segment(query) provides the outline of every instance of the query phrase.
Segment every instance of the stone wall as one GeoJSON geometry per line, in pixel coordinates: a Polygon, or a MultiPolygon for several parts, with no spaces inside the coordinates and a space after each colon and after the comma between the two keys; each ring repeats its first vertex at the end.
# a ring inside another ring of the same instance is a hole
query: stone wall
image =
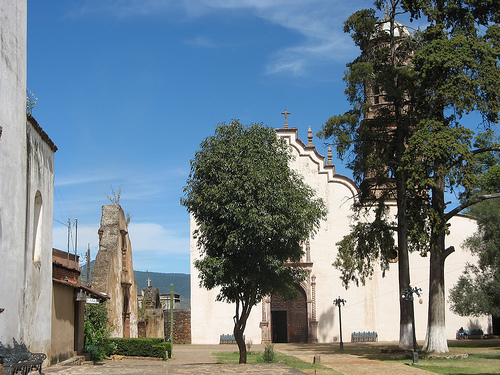
{"type": "MultiPolygon", "coordinates": [[[[174,316],[173,343],[182,343],[191,344],[191,309],[174,309],[174,316]]],[[[165,328],[165,338],[170,336],[170,310],[164,310],[165,328]]]]}
{"type": "Polygon", "coordinates": [[[106,293],[110,299],[108,305],[108,316],[114,328],[111,334],[112,337],[138,337],[137,326],[137,284],[134,279],[131,242],[129,238],[125,216],[123,211],[119,204],[111,204],[102,207],[101,227],[98,232],[99,236],[99,249],[92,274],[92,288],[102,293],[106,293]]]}

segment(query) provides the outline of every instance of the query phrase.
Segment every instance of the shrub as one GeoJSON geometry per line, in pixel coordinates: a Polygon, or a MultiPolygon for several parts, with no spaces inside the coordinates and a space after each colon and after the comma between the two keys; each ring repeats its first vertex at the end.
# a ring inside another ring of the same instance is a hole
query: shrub
{"type": "Polygon", "coordinates": [[[165,342],[164,345],[165,343],[165,348],[168,354],[168,358],[171,358],[172,352],[172,343],[170,342],[165,342]]]}
{"type": "Polygon", "coordinates": [[[262,355],[262,359],[264,362],[269,363],[276,362],[276,355],[274,351],[274,345],[272,344],[267,344],[264,351],[262,355]]]}
{"type": "MultiPolygon", "coordinates": [[[[168,347],[164,341],[160,338],[111,338],[110,341],[116,345],[116,349],[115,353],[120,355],[131,356],[154,357],[166,359],[166,352],[168,351],[168,347]]],[[[170,344],[170,354],[172,349],[170,344]]]]}
{"type": "Polygon", "coordinates": [[[92,361],[98,362],[104,359],[106,355],[113,351],[114,347],[110,345],[109,338],[112,327],[109,322],[107,314],[107,303],[103,303],[99,304],[86,304],[84,312],[84,350],[88,353],[90,353],[92,361]]]}

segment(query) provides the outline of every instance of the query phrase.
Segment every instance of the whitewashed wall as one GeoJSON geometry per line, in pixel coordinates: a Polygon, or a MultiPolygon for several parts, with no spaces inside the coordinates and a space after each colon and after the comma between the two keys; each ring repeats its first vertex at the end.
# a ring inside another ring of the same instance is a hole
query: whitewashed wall
{"type": "MultiPolygon", "coordinates": [[[[379,268],[365,286],[344,288],[340,280],[340,272],[332,266],[337,253],[336,243],[349,232],[352,221],[352,199],[357,190],[356,185],[348,178],[335,174],[333,167],[325,167],[325,158],[317,153],[316,149],[307,145],[298,139],[296,129],[278,129],[278,134],[287,140],[296,157],[292,165],[325,202],[328,208],[328,217],[310,243],[312,267],[312,275],[316,276],[316,314],[318,322],[318,341],[327,343],[339,340],[339,326],[338,307],[333,305],[333,300],[339,296],[347,301],[342,311],[343,341],[349,342],[353,331],[377,331],[381,341],[399,341],[399,296],[397,263],[392,264],[384,279],[379,268]]],[[[216,291],[207,291],[199,287],[198,273],[192,264],[199,254],[195,241],[191,239],[191,278],[192,342],[196,344],[218,344],[220,334],[232,333],[233,326],[234,306],[220,302],[215,302],[216,291]]],[[[470,254],[462,249],[463,240],[475,231],[476,223],[464,216],[458,216],[451,221],[451,232],[446,241],[447,246],[455,246],[456,251],[447,258],[445,273],[447,291],[455,284],[463,269],[466,262],[474,260],[470,254]]],[[[429,271],[429,258],[424,258],[417,254],[412,254],[410,260],[412,284],[423,289],[422,305],[415,301],[416,332],[418,340],[424,340],[427,322],[429,271]]],[[[485,317],[480,319],[462,318],[448,311],[446,318],[448,339],[454,339],[456,330],[462,326],[466,328],[482,328],[485,333],[489,331],[489,319],[485,317]]],[[[245,331],[246,337],[256,343],[261,342],[261,331],[259,327],[262,317],[262,308],[260,304],[254,307],[245,331]]],[[[195,229],[195,221],[191,219],[191,231],[195,229]]]]}
{"type": "Polygon", "coordinates": [[[26,120],[27,23],[27,2],[22,0],[1,0],[0,5],[0,13],[2,17],[0,24],[2,39],[0,65],[0,125],[2,129],[0,140],[0,306],[6,310],[0,314],[0,342],[11,343],[13,338],[24,343],[33,351],[48,353],[50,349],[51,321],[51,302],[52,284],[51,277],[53,186],[53,151],[40,137],[39,133],[26,120]],[[37,240],[34,239],[35,195],[40,193],[42,205],[38,215],[39,221],[37,240]],[[40,250],[35,261],[33,250],[36,243],[40,250]]]}

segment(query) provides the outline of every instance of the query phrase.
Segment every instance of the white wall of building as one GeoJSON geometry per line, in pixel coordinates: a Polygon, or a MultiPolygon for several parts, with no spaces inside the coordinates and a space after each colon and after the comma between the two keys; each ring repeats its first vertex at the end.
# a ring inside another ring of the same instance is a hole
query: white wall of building
{"type": "Polygon", "coordinates": [[[0,32],[2,36],[0,67],[0,124],[2,131],[0,139],[0,307],[6,310],[0,314],[0,341],[7,344],[11,343],[13,338],[26,344],[31,350],[48,353],[50,349],[51,323],[51,296],[52,292],[51,269],[53,191],[53,173],[54,149],[43,140],[39,128],[27,123],[26,112],[27,41],[27,2],[22,0],[1,0],[0,5],[0,32]],[[34,252],[35,245],[38,250],[34,252]]]}
{"type": "MultiPolygon", "coordinates": [[[[328,208],[328,216],[310,243],[310,254],[312,265],[311,275],[316,276],[316,297],[314,302],[316,306],[316,318],[318,322],[317,337],[319,342],[331,342],[339,340],[339,322],[338,307],[334,306],[333,300],[339,296],[347,301],[342,311],[343,341],[350,342],[351,332],[366,331],[377,331],[380,341],[399,341],[399,299],[397,263],[393,263],[383,279],[379,267],[365,286],[357,287],[353,285],[346,289],[341,285],[340,272],[332,266],[337,254],[336,243],[349,233],[352,216],[351,206],[357,189],[356,185],[348,178],[335,174],[333,166],[325,167],[325,158],[318,154],[315,148],[307,146],[299,140],[295,129],[285,130],[280,128],[277,133],[289,142],[296,157],[291,166],[304,176],[305,180],[325,202],[328,208]]],[[[215,301],[217,291],[208,291],[199,287],[198,271],[194,267],[194,260],[200,256],[195,240],[191,240],[191,294],[192,344],[218,344],[220,334],[232,333],[235,310],[234,305],[215,301]]],[[[470,254],[462,249],[463,240],[475,231],[477,224],[472,220],[460,215],[451,221],[451,232],[446,241],[447,246],[455,246],[456,251],[449,256],[445,263],[446,291],[456,283],[467,261],[474,261],[470,254]]],[[[412,285],[422,288],[423,293],[422,304],[415,301],[416,332],[418,340],[424,340],[427,324],[429,269],[429,258],[422,257],[418,254],[411,254],[410,259],[412,285]]],[[[448,310],[446,317],[447,333],[448,339],[454,339],[456,330],[462,326],[466,328],[482,328],[485,333],[489,331],[489,318],[474,319],[459,317],[448,310]]],[[[262,336],[260,326],[262,319],[262,304],[258,304],[252,310],[245,333],[247,339],[251,339],[255,343],[260,343],[262,336]]],[[[191,218],[191,231],[197,227],[191,218]]]]}

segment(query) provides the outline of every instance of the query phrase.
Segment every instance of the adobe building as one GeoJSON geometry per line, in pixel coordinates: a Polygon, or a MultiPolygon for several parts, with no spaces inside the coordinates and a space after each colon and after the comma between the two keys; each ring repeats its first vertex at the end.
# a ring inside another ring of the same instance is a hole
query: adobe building
{"type": "Polygon", "coordinates": [[[0,32],[2,36],[0,66],[0,281],[0,341],[7,345],[12,344],[13,339],[26,345],[31,351],[49,353],[51,342],[52,274],[52,232],[53,210],[54,158],[57,148],[49,137],[31,115],[27,115],[26,104],[27,60],[27,0],[6,0],[0,2],[0,13],[2,17],[0,24],[0,32]]]}
{"type": "Polygon", "coordinates": [[[79,264],[79,256],[55,249],[52,250],[53,269],[52,276],[53,287],[52,304],[51,347],[49,358],[50,364],[54,364],[84,353],[84,311],[85,303],[100,303],[109,299],[108,297],[95,291],[79,282],[80,275],[79,264]]]}
{"type": "Polygon", "coordinates": [[[114,328],[111,334],[112,337],[138,337],[137,317],[138,313],[137,304],[137,284],[134,278],[131,243],[129,238],[127,224],[123,210],[119,204],[102,205],[101,225],[98,232],[99,236],[99,248],[92,273],[92,288],[101,293],[105,294],[109,297],[108,310],[108,317],[114,328]]]}

